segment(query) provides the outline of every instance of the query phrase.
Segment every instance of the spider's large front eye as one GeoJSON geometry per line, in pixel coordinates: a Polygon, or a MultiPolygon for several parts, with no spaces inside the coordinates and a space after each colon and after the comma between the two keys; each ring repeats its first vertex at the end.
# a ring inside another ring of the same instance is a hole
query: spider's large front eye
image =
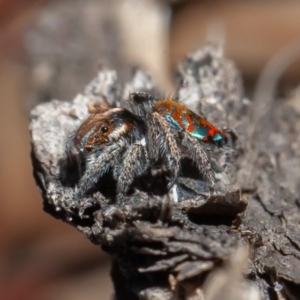
{"type": "Polygon", "coordinates": [[[102,126],[101,129],[102,134],[103,133],[107,133],[108,131],[108,127],[106,126],[102,126]]]}

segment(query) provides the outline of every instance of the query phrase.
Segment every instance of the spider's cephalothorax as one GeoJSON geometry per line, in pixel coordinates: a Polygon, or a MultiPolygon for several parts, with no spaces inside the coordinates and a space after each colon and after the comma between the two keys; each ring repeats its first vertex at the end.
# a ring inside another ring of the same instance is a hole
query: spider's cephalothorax
{"type": "Polygon", "coordinates": [[[181,152],[184,145],[188,154],[195,163],[202,174],[205,180],[209,183],[210,189],[213,189],[215,182],[215,178],[211,163],[209,152],[215,146],[220,147],[227,143],[227,138],[226,134],[207,121],[205,118],[201,117],[182,104],[175,101],[165,99],[159,100],[146,93],[140,92],[130,94],[130,103],[132,111],[137,115],[145,118],[147,124],[148,132],[146,136],[146,142],[149,155],[151,160],[159,160],[164,159],[167,168],[171,175],[169,186],[170,187],[174,184],[179,175],[181,152]]]}
{"type": "Polygon", "coordinates": [[[144,173],[148,167],[148,156],[145,147],[145,124],[142,119],[124,108],[114,108],[93,113],[82,123],[68,143],[67,150],[69,154],[74,153],[74,148],[77,152],[77,159],[81,178],[79,181],[77,191],[74,198],[79,199],[85,196],[90,189],[93,188],[100,178],[111,169],[114,177],[117,181],[117,200],[119,200],[128,190],[135,177],[144,173]]]}

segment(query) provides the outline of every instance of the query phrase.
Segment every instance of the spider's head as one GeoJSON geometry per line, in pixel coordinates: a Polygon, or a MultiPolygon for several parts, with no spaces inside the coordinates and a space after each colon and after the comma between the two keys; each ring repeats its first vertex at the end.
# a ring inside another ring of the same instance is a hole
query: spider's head
{"type": "Polygon", "coordinates": [[[89,151],[96,149],[100,149],[109,144],[119,141],[121,138],[133,140],[140,137],[144,132],[144,124],[141,119],[125,109],[121,108],[114,108],[103,112],[97,112],[90,115],[81,125],[76,132],[74,138],[74,144],[76,148],[82,152],[89,151]]]}

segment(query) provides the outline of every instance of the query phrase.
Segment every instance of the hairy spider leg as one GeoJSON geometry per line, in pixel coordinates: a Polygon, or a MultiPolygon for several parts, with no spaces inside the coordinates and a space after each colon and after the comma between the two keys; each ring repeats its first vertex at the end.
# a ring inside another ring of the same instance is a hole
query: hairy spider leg
{"type": "Polygon", "coordinates": [[[203,176],[204,180],[208,182],[210,189],[211,193],[213,191],[215,183],[215,172],[214,172],[211,164],[211,160],[209,154],[199,142],[198,140],[190,135],[185,131],[180,131],[180,135],[182,139],[182,144],[185,145],[190,156],[203,176]]]}
{"type": "Polygon", "coordinates": [[[118,181],[117,188],[117,202],[119,203],[122,201],[123,197],[127,193],[130,186],[133,182],[136,177],[142,175],[146,171],[149,166],[149,160],[147,152],[145,148],[145,139],[140,140],[142,141],[137,142],[128,148],[124,155],[125,158],[116,171],[114,175],[118,181]]]}
{"type": "Polygon", "coordinates": [[[174,184],[178,177],[180,168],[180,160],[181,156],[180,149],[178,148],[176,140],[174,136],[171,132],[170,128],[166,120],[160,115],[156,111],[148,116],[148,120],[149,128],[147,136],[148,149],[150,156],[154,161],[158,161],[160,157],[165,157],[166,161],[166,169],[170,172],[171,176],[170,180],[168,184],[168,189],[170,189],[174,184]]]}
{"type": "MultiPolygon", "coordinates": [[[[137,92],[129,94],[130,100],[129,102],[132,112],[137,115],[146,118],[146,122],[149,126],[148,127],[147,140],[148,152],[149,150],[151,160],[155,162],[160,159],[160,154],[164,154],[168,148],[168,147],[164,142],[165,135],[163,130],[159,130],[162,128],[166,128],[169,126],[160,117],[160,122],[157,121],[157,117],[153,119],[153,116],[157,116],[157,114],[153,115],[152,116],[153,108],[158,100],[149,94],[145,92],[137,92]],[[163,123],[162,127],[159,123],[163,123]]],[[[169,133],[169,129],[165,129],[168,131],[169,133]]]]}
{"type": "Polygon", "coordinates": [[[146,117],[148,114],[153,112],[153,108],[158,100],[149,94],[144,92],[134,92],[136,93],[131,93],[129,96],[130,99],[129,104],[133,113],[137,115],[142,117],[146,117]]]}
{"type": "Polygon", "coordinates": [[[179,103],[172,100],[161,100],[156,103],[154,107],[154,111],[156,111],[160,114],[174,127],[178,130],[185,129],[190,135],[203,142],[210,143],[214,144],[218,146],[223,146],[227,141],[227,137],[225,133],[217,128],[212,124],[202,117],[190,110],[185,106],[179,103]]]}

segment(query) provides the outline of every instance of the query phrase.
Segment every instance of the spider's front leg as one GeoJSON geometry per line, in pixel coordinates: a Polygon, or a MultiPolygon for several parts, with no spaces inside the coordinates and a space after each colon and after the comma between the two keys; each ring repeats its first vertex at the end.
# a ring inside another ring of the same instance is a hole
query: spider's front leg
{"type": "Polygon", "coordinates": [[[155,162],[165,158],[166,162],[166,167],[170,174],[170,180],[168,185],[168,189],[171,189],[177,179],[179,175],[181,154],[180,150],[177,145],[177,141],[172,133],[169,124],[158,112],[154,112],[149,114],[147,118],[148,127],[147,142],[147,148],[149,153],[150,159],[155,162]]]}
{"type": "Polygon", "coordinates": [[[83,197],[85,197],[87,193],[98,181],[105,173],[107,173],[110,168],[114,166],[116,159],[120,154],[123,149],[120,145],[114,144],[104,148],[100,150],[98,149],[94,149],[93,152],[87,154],[85,170],[78,184],[76,193],[74,195],[74,200],[78,200],[83,197]]]}
{"type": "Polygon", "coordinates": [[[146,144],[144,137],[142,140],[137,142],[130,146],[128,150],[125,152],[123,161],[115,170],[114,175],[117,181],[117,203],[120,204],[128,191],[130,186],[133,182],[136,177],[141,175],[145,173],[145,172],[149,166],[149,160],[147,151],[145,146],[146,144]]]}
{"type": "Polygon", "coordinates": [[[209,153],[205,150],[204,145],[201,144],[196,138],[192,137],[189,133],[184,130],[180,131],[179,135],[182,140],[182,144],[186,147],[189,154],[191,158],[195,163],[200,172],[202,173],[204,180],[208,182],[210,190],[210,193],[213,193],[215,184],[215,173],[212,167],[211,160],[209,153]]]}

